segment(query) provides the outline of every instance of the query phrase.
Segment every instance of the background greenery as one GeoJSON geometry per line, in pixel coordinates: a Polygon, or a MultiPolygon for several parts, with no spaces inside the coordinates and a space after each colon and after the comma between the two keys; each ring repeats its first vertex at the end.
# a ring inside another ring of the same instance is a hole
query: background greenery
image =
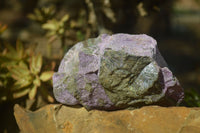
{"type": "Polygon", "coordinates": [[[27,109],[35,110],[49,103],[55,103],[52,93],[52,84],[51,77],[54,71],[57,71],[58,66],[64,54],[71,47],[78,42],[92,37],[96,37],[100,34],[105,33],[109,34],[116,33],[147,34],[155,38],[158,42],[159,49],[166,60],[170,68],[178,78],[185,91],[185,99],[181,106],[200,107],[200,42],[200,0],[122,0],[69,0],[65,1],[59,0],[1,0],[0,3],[0,113],[1,117],[0,132],[7,133],[20,132],[13,117],[13,106],[16,102],[27,109]]]}

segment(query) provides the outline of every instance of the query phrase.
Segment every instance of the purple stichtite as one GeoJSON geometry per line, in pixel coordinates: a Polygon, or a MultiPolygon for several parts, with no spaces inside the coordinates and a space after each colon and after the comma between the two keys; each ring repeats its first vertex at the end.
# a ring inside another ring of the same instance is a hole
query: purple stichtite
{"type": "Polygon", "coordinates": [[[109,35],[103,34],[96,38],[85,40],[87,41],[80,42],[73,46],[66,54],[62,60],[58,70],[53,77],[53,85],[55,98],[59,102],[68,105],[75,105],[79,104],[83,106],[88,110],[93,109],[107,110],[128,109],[141,107],[147,105],[154,105],[169,106],[177,105],[184,99],[184,92],[177,79],[173,76],[172,72],[168,69],[165,61],[158,50],[157,43],[153,38],[144,34],[140,35],[119,34],[109,35]]]}

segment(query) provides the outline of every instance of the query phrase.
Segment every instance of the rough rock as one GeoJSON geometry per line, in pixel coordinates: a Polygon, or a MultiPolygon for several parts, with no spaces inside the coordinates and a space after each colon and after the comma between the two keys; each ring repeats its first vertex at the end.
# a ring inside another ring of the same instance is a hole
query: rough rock
{"type": "Polygon", "coordinates": [[[158,49],[156,40],[146,35],[115,34],[111,36],[103,34],[97,38],[90,39],[83,42],[78,43],[68,51],[62,60],[57,73],[54,74],[53,79],[54,94],[56,99],[61,103],[68,105],[73,105],[82,104],[87,110],[94,109],[111,110],[140,107],[146,105],[159,105],[166,106],[179,104],[184,99],[184,92],[177,79],[173,76],[172,72],[168,69],[165,61],[161,55],[158,49]]]}
{"type": "Polygon", "coordinates": [[[18,105],[15,105],[14,110],[14,114],[19,127],[22,133],[199,133],[200,129],[200,108],[173,107],[146,106],[139,109],[131,110],[105,111],[95,110],[87,111],[84,107],[78,108],[73,108],[61,105],[49,105],[42,108],[34,112],[27,111],[18,105]]]}

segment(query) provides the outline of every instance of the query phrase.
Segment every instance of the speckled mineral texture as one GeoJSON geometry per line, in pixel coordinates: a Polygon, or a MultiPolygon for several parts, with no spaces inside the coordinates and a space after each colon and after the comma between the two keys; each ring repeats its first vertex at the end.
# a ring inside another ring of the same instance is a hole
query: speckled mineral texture
{"type": "Polygon", "coordinates": [[[140,107],[146,105],[150,105],[155,104],[164,106],[175,105],[179,104],[184,99],[184,92],[177,79],[173,76],[172,72],[168,69],[165,61],[158,50],[157,43],[151,36],[143,35],[115,34],[111,36],[104,34],[97,38],[91,39],[78,43],[68,51],[62,60],[57,73],[54,74],[53,79],[53,85],[55,98],[61,103],[68,105],[74,105],[81,104],[87,109],[94,109],[111,110],[140,107]]]}

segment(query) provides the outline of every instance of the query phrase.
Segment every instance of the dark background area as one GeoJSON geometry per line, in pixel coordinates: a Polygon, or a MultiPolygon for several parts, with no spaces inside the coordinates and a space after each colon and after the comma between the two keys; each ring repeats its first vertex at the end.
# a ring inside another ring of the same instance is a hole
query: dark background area
{"type": "MultiPolygon", "coordinates": [[[[58,66],[63,54],[72,46],[78,42],[87,38],[96,37],[100,34],[104,33],[111,34],[118,33],[141,34],[146,34],[152,36],[157,40],[159,49],[169,66],[169,67],[179,80],[182,86],[186,90],[195,90],[196,93],[200,93],[200,0],[121,0],[69,0],[65,1],[59,0],[0,0],[0,24],[3,24],[7,25],[7,29],[0,35],[0,49],[3,50],[3,43],[8,42],[14,45],[17,39],[23,42],[26,48],[35,45],[35,53],[42,53],[43,57],[48,60],[55,60],[58,66]],[[49,37],[45,36],[47,31],[41,28],[41,22],[37,22],[27,17],[29,14],[33,14],[35,9],[40,9],[54,5],[55,12],[52,18],[59,20],[66,14],[70,15],[65,28],[66,30],[61,38],[55,39],[51,44],[51,51],[49,55],[48,47],[49,37]]],[[[0,104],[1,121],[0,126],[0,132],[7,133],[19,132],[13,116],[13,106],[15,103],[19,103],[23,106],[27,106],[23,103],[24,97],[20,100],[8,101],[0,104]]],[[[38,108],[48,103],[47,101],[36,108],[38,108]]],[[[183,106],[187,106],[187,103],[183,103],[183,106]]]]}

